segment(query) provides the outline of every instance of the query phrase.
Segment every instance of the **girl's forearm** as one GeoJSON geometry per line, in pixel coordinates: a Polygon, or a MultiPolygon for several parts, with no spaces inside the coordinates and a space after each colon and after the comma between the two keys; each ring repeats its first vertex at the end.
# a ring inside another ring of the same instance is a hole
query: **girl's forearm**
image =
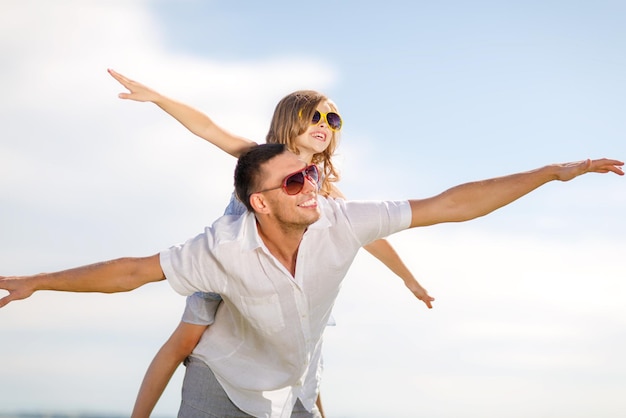
{"type": "Polygon", "coordinates": [[[209,116],[190,106],[162,95],[157,95],[153,101],[157,106],[173,117],[186,128],[195,135],[203,139],[216,146],[227,153],[237,158],[244,151],[257,143],[233,134],[220,127],[209,116]]]}
{"type": "Polygon", "coordinates": [[[379,239],[363,247],[365,249],[371,254],[379,260],[406,283],[415,280],[414,277],[397,253],[387,240],[383,239],[379,239]]]}
{"type": "Polygon", "coordinates": [[[153,410],[168,384],[177,368],[183,359],[172,357],[168,350],[167,345],[164,345],[151,363],[145,375],[139,390],[132,414],[130,418],[149,418],[153,410]]]}

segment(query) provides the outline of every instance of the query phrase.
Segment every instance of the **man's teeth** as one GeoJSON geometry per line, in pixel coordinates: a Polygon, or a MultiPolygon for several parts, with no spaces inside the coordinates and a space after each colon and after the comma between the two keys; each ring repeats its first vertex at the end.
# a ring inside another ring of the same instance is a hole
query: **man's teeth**
{"type": "Polygon", "coordinates": [[[316,199],[313,198],[304,202],[299,205],[301,207],[306,207],[315,206],[316,203],[316,199]]]}

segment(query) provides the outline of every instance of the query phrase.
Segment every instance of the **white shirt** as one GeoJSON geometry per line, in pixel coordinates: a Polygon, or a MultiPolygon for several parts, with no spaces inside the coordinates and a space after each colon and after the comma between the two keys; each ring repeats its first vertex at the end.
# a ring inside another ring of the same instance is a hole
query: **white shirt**
{"type": "Polygon", "coordinates": [[[160,253],[161,266],[172,287],[181,294],[188,295],[198,291],[219,293],[225,302],[218,311],[215,322],[204,334],[193,355],[207,363],[230,398],[241,410],[258,417],[289,417],[298,397],[307,409],[311,410],[317,396],[317,389],[311,382],[319,372],[322,335],[343,279],[359,248],[375,240],[407,228],[410,224],[411,210],[408,202],[360,202],[318,197],[322,217],[307,229],[300,244],[294,277],[267,249],[258,234],[255,216],[249,212],[240,217],[223,216],[201,234],[181,245],[173,247],[160,253]]]}

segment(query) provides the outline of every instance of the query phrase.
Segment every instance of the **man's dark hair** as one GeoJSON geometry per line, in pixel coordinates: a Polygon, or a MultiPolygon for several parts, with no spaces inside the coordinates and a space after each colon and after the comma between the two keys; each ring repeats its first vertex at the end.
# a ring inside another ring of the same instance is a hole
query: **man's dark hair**
{"type": "Polygon", "coordinates": [[[261,165],[286,151],[286,146],[283,144],[274,143],[272,144],[263,144],[255,146],[251,148],[240,156],[235,169],[234,178],[234,184],[236,196],[246,207],[249,211],[253,211],[250,201],[250,195],[256,191],[259,186],[260,181],[261,165]]]}

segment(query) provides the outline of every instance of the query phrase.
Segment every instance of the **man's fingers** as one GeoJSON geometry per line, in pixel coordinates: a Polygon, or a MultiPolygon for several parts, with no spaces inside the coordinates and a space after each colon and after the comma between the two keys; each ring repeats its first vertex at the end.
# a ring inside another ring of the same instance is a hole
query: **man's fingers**
{"type": "Polygon", "coordinates": [[[11,294],[10,294],[0,298],[0,308],[1,308],[5,306],[10,302],[14,299],[13,298],[11,294]]]}
{"type": "Polygon", "coordinates": [[[622,166],[625,164],[622,161],[610,159],[601,159],[599,160],[592,161],[588,170],[597,172],[602,173],[612,172],[619,175],[623,175],[624,174],[622,166]]]}

